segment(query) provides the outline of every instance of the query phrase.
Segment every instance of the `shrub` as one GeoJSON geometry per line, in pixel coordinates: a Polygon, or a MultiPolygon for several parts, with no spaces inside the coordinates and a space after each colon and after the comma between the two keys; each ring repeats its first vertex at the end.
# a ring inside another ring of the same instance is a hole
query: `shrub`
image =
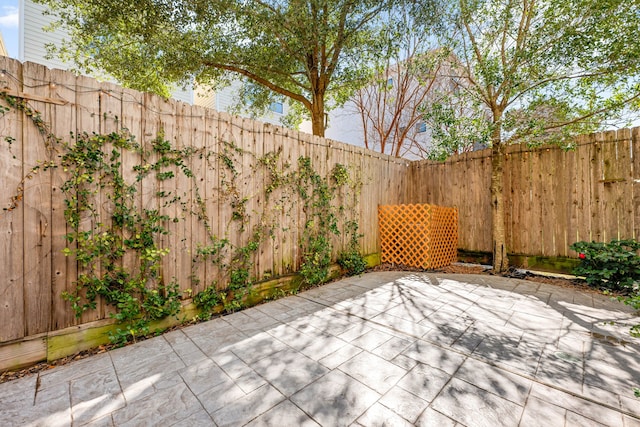
{"type": "Polygon", "coordinates": [[[213,308],[221,303],[221,299],[220,294],[216,289],[215,284],[208,287],[194,296],[193,300],[197,307],[201,309],[206,316],[210,317],[211,312],[213,308]]]}
{"type": "Polygon", "coordinates": [[[350,221],[345,224],[345,231],[349,237],[348,249],[340,253],[338,257],[337,262],[343,270],[345,270],[348,275],[355,275],[363,273],[367,269],[367,264],[360,252],[359,239],[364,236],[358,232],[359,226],[357,221],[350,221]]]}
{"type": "Polygon", "coordinates": [[[588,285],[627,294],[636,293],[638,284],[640,280],[640,257],[637,252],[640,248],[640,242],[628,238],[628,240],[613,240],[609,243],[591,242],[577,242],[571,245],[571,249],[579,253],[581,264],[573,270],[574,274],[585,277],[588,285]]]}
{"type": "Polygon", "coordinates": [[[340,253],[337,262],[341,268],[345,270],[347,274],[351,276],[363,273],[367,269],[367,264],[361,254],[356,250],[351,250],[340,253]]]}

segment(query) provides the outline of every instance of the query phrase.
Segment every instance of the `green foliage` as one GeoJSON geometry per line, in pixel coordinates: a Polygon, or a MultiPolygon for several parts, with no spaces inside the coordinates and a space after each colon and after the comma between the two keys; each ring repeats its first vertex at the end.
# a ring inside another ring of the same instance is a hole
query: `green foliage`
{"type": "Polygon", "coordinates": [[[209,260],[212,264],[217,265],[221,264],[226,250],[230,243],[228,239],[219,239],[212,235],[210,239],[211,243],[205,246],[198,245],[196,249],[196,256],[193,261],[195,263],[199,262],[200,260],[205,261],[209,260]]]}
{"type": "Polygon", "coordinates": [[[329,277],[329,268],[333,246],[331,242],[331,235],[340,235],[338,212],[338,208],[332,204],[338,195],[338,190],[346,185],[349,181],[349,176],[347,168],[340,164],[335,165],[331,173],[331,184],[313,169],[310,157],[299,157],[298,163],[297,190],[304,203],[303,209],[307,214],[307,222],[304,229],[301,243],[303,250],[303,260],[300,271],[305,283],[311,285],[317,285],[326,281],[329,277]]]}
{"type": "MultiPolygon", "coordinates": [[[[492,0],[480,1],[457,0],[443,3],[440,13],[445,23],[438,35],[439,46],[448,53],[444,65],[455,84],[452,88],[455,95],[467,99],[462,105],[480,106],[487,124],[479,129],[488,129],[492,151],[492,242],[494,271],[501,272],[508,267],[506,226],[504,221],[503,166],[506,145],[514,143],[554,143],[565,147],[571,145],[572,137],[611,124],[620,124],[627,109],[637,109],[640,96],[640,45],[635,42],[634,30],[640,26],[640,3],[636,0],[545,0],[533,2],[492,0]]],[[[454,133],[435,133],[443,144],[457,145],[465,141],[446,141],[454,133]]],[[[475,108],[463,109],[458,117],[477,118],[475,108]]],[[[423,8],[416,3],[416,12],[420,18],[423,8]]],[[[449,127],[461,127],[458,118],[449,127]]],[[[457,136],[464,138],[465,131],[457,136]]]]}
{"type": "Polygon", "coordinates": [[[213,309],[221,303],[222,299],[214,284],[214,285],[206,288],[202,291],[198,293],[194,296],[193,301],[197,307],[201,309],[205,317],[209,318],[213,309]]]}
{"type": "Polygon", "coordinates": [[[338,186],[343,186],[349,182],[349,174],[348,170],[345,166],[337,163],[332,171],[332,177],[337,187],[338,186]]]}
{"type": "MultiPolygon", "coordinates": [[[[2,95],[8,104],[24,112],[35,124],[58,161],[42,162],[26,176],[51,168],[61,168],[67,180],[60,187],[65,197],[64,215],[68,226],[64,253],[77,261],[79,268],[75,289],[62,295],[70,302],[76,317],[96,308],[100,300],[116,309],[111,315],[119,326],[109,337],[119,345],[150,333],[150,322],[177,314],[181,307],[181,291],[175,280],[162,276],[162,261],[170,250],[159,245],[160,238],[169,234],[168,224],[182,221],[182,215],[170,216],[165,213],[177,211],[197,217],[207,230],[207,244],[197,244],[193,255],[191,280],[197,285],[200,281],[195,273],[198,263],[211,262],[228,280],[225,289],[219,290],[215,281],[194,296],[194,302],[207,316],[221,304],[227,313],[241,309],[256,280],[251,274],[253,261],[263,242],[273,237],[277,224],[271,216],[274,212],[288,213],[285,205],[291,196],[297,193],[303,198],[303,208],[309,219],[300,242],[303,253],[302,273],[308,284],[319,284],[327,280],[332,251],[331,237],[340,233],[340,215],[344,215],[344,206],[337,206],[337,197],[344,198],[347,185],[358,188],[346,167],[338,164],[325,179],[314,171],[309,158],[300,157],[298,171],[289,171],[290,164],[279,166],[281,150],[258,159],[255,169],[262,166],[267,176],[264,191],[267,203],[277,189],[280,199],[271,207],[265,206],[242,246],[233,246],[228,239],[213,235],[204,203],[188,164],[195,155],[209,163],[212,154],[191,148],[176,149],[160,134],[144,150],[126,130],[105,134],[76,134],[72,142],[60,141],[52,135],[39,114],[6,93],[2,95]],[[181,174],[193,180],[194,208],[173,191],[155,190],[157,207],[145,210],[135,203],[140,182],[159,182],[174,179],[181,174]],[[123,170],[122,156],[125,152],[140,159],[130,172],[123,170]],[[125,172],[132,176],[131,182],[125,181],[125,172]]],[[[250,198],[242,196],[237,184],[240,175],[236,156],[247,154],[231,143],[222,143],[220,152],[215,155],[220,166],[220,200],[228,201],[239,222],[238,231],[242,234],[249,219],[246,204],[250,198]]],[[[346,233],[355,233],[349,249],[357,252],[357,223],[350,222],[346,233]]],[[[21,199],[20,192],[13,200],[13,209],[21,199]]]]}
{"type": "Polygon", "coordinates": [[[573,270],[575,275],[585,276],[588,285],[618,292],[628,293],[637,292],[640,279],[640,257],[637,253],[640,249],[640,242],[633,240],[614,240],[609,243],[593,242],[576,242],[569,247],[580,254],[581,264],[573,270]]]}
{"type": "Polygon", "coordinates": [[[312,286],[321,284],[327,281],[329,277],[329,267],[331,260],[331,252],[332,246],[327,235],[321,234],[306,233],[307,238],[303,261],[300,269],[300,273],[303,278],[305,283],[312,286]]]}
{"type": "Polygon", "coordinates": [[[337,261],[340,266],[346,271],[348,275],[357,275],[362,273],[366,270],[367,266],[366,262],[360,253],[356,250],[348,250],[340,253],[337,261]]]}
{"type": "MultiPolygon", "coordinates": [[[[368,64],[380,55],[382,47],[381,36],[388,25],[388,16],[385,12],[394,4],[394,0],[363,0],[356,2],[313,0],[283,2],[230,0],[220,2],[181,0],[168,3],[155,1],[123,2],[119,0],[36,0],[48,6],[59,19],[59,25],[69,30],[70,42],[62,47],[50,46],[54,54],[75,61],[82,72],[107,73],[133,88],[144,91],[153,91],[167,96],[172,84],[192,85],[194,77],[198,84],[218,86],[234,79],[246,79],[247,84],[240,95],[254,111],[265,111],[271,102],[284,97],[302,106],[314,124],[314,131],[324,134],[324,111],[330,100],[342,99],[362,82],[368,64]]],[[[288,117],[290,123],[298,120],[288,117]]]]}
{"type": "Polygon", "coordinates": [[[490,145],[491,126],[485,108],[479,103],[464,96],[460,96],[460,92],[440,93],[434,95],[434,100],[424,106],[423,113],[424,119],[431,131],[432,143],[427,156],[430,160],[443,161],[452,155],[472,150],[477,146],[481,147],[490,145]]]}
{"type": "MultiPolygon", "coordinates": [[[[617,298],[624,303],[631,306],[636,310],[640,309],[640,258],[638,254],[640,250],[640,243],[632,239],[626,240],[613,240],[609,243],[593,242],[577,242],[571,245],[571,249],[579,253],[581,264],[573,270],[575,275],[585,276],[587,283],[591,286],[606,290],[626,294],[617,298]]],[[[640,325],[635,325],[630,328],[630,334],[635,337],[640,337],[640,325]]]]}
{"type": "Polygon", "coordinates": [[[347,250],[340,253],[336,262],[340,265],[340,267],[346,271],[348,275],[354,275],[363,273],[367,269],[367,264],[359,250],[359,239],[364,236],[358,233],[359,224],[355,221],[350,221],[346,224],[345,231],[350,237],[349,244],[347,250]]]}
{"type": "Polygon", "coordinates": [[[125,341],[149,333],[148,322],[177,314],[180,308],[180,294],[176,282],[164,286],[160,274],[161,259],[168,254],[168,249],[160,248],[157,244],[158,236],[168,233],[164,225],[170,218],[156,210],[145,209],[139,212],[133,202],[137,187],[136,183],[155,170],[157,179],[170,179],[163,168],[172,165],[180,167],[188,173],[180,153],[175,152],[158,140],[153,146],[161,156],[158,163],[138,168],[137,180],[131,184],[126,183],[121,172],[120,150],[140,151],[140,146],[125,132],[106,135],[79,134],[73,144],[64,144],[65,153],[62,157],[61,165],[69,176],[61,188],[65,196],[65,218],[71,230],[66,236],[69,245],[65,251],[66,256],[73,255],[81,267],[76,283],[76,290],[63,296],[70,301],[77,317],[89,309],[95,309],[97,297],[103,297],[106,303],[115,307],[117,311],[111,316],[126,326],[109,337],[121,345],[125,341]],[[113,206],[109,223],[99,223],[101,205],[95,197],[100,191],[113,206]],[[126,251],[134,251],[139,261],[136,270],[125,268],[123,260],[126,251]],[[82,220],[87,217],[93,218],[92,227],[87,227],[82,220]]]}

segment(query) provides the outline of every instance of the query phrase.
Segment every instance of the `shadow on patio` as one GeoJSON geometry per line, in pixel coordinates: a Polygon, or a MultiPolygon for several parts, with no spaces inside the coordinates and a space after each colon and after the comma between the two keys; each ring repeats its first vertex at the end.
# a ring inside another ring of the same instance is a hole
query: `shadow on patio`
{"type": "Polygon", "coordinates": [[[247,425],[455,425],[579,425],[599,423],[607,425],[638,425],[640,408],[631,388],[640,384],[640,346],[628,335],[628,326],[637,320],[628,308],[601,295],[544,284],[494,276],[396,272],[378,272],[345,279],[292,296],[258,306],[32,376],[0,385],[1,425],[247,425]]]}

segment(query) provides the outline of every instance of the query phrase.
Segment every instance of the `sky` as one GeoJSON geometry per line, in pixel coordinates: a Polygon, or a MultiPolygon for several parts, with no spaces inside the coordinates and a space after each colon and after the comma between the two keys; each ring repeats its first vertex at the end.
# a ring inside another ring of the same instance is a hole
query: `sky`
{"type": "Polygon", "coordinates": [[[1,32],[10,57],[17,58],[19,53],[18,40],[19,12],[19,0],[0,0],[0,32],[1,32]]]}

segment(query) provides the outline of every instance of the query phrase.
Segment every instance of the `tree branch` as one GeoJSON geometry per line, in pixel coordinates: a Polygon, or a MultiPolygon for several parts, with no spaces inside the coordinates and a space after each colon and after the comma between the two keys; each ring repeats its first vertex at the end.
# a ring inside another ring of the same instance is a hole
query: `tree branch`
{"type": "Polygon", "coordinates": [[[312,103],[302,95],[283,88],[260,76],[252,72],[236,66],[213,62],[203,61],[203,65],[210,67],[233,72],[244,76],[270,89],[275,92],[292,99],[301,103],[311,112],[312,103]]]}

